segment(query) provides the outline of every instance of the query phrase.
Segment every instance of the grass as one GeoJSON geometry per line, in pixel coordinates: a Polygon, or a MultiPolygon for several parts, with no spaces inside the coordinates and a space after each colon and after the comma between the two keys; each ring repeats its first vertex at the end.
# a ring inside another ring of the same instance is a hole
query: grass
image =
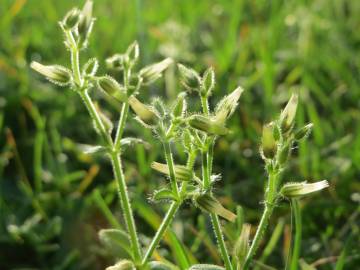
{"type": "MultiPolygon", "coordinates": [[[[315,263],[317,269],[335,269],[336,260],[328,258],[340,256],[346,270],[358,266],[359,259],[356,244],[358,240],[359,191],[358,172],[360,166],[359,85],[359,61],[357,57],[359,35],[357,31],[360,5],[357,1],[272,1],[272,5],[265,1],[219,1],[215,3],[208,1],[138,1],[97,2],[96,14],[98,18],[88,53],[102,59],[116,52],[121,52],[135,39],[139,40],[143,53],[143,63],[147,64],[166,56],[159,49],[162,44],[172,45],[163,26],[170,19],[184,27],[189,46],[175,41],[176,46],[185,46],[175,60],[185,60],[199,71],[211,65],[215,67],[218,81],[211,104],[239,84],[248,91],[242,98],[240,108],[228,125],[234,132],[217,142],[215,149],[214,172],[223,172],[223,181],[216,186],[216,191],[228,207],[233,209],[240,204],[244,209],[246,222],[256,224],[260,218],[257,210],[263,189],[264,177],[258,152],[262,124],[276,117],[292,89],[298,88],[302,102],[297,115],[298,124],[314,123],[313,135],[309,141],[300,145],[285,177],[295,177],[288,180],[327,178],[331,184],[331,190],[301,202],[303,217],[302,258],[309,264],[315,263]],[[341,252],[348,238],[346,253],[341,252]]],[[[67,54],[62,48],[60,30],[56,25],[57,20],[73,5],[75,1],[12,1],[2,0],[0,14],[0,101],[1,111],[0,214],[0,266],[6,269],[29,267],[45,269],[100,269],[111,260],[99,246],[95,232],[101,228],[109,228],[112,223],[94,201],[93,191],[97,190],[112,213],[121,220],[110,168],[101,158],[83,155],[78,144],[91,143],[96,138],[83,108],[72,92],[55,88],[33,76],[28,67],[31,60],[67,63],[67,54]],[[93,165],[101,169],[80,193],[78,187],[94,172],[93,165]],[[9,230],[9,225],[25,225],[20,233],[9,230]],[[47,221],[36,222],[38,213],[47,221]]],[[[155,210],[147,206],[146,197],[163,180],[146,168],[150,162],[161,159],[161,150],[150,134],[133,121],[125,132],[130,135],[142,133],[143,139],[156,146],[148,150],[141,146],[125,151],[126,178],[132,192],[145,241],[153,234],[154,223],[158,220],[161,206],[156,206],[155,210]]],[[[198,220],[196,211],[187,207],[174,221],[175,236],[170,233],[165,244],[170,250],[160,249],[156,257],[182,261],[178,265],[186,266],[188,261],[195,262],[186,246],[191,247],[195,241],[201,241],[200,247],[193,247],[200,255],[200,262],[207,260],[219,263],[216,255],[209,257],[213,248],[209,219],[198,220]],[[198,234],[187,233],[190,228],[197,228],[198,234]]],[[[287,224],[282,231],[280,244],[268,256],[266,263],[280,268],[286,260],[286,249],[290,236],[288,225],[291,217],[281,204],[274,218],[283,217],[287,224]]],[[[144,95],[165,95],[162,84],[149,88],[144,95]]],[[[233,228],[225,227],[225,235],[235,236],[233,228]]],[[[108,110],[114,117],[117,110],[115,106],[108,110]]],[[[184,158],[180,151],[176,156],[184,158]]]]}

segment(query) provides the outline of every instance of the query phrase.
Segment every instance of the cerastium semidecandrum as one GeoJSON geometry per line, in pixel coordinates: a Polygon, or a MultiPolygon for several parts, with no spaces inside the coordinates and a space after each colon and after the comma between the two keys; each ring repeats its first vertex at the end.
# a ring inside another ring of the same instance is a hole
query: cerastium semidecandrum
{"type": "MultiPolygon", "coordinates": [[[[217,242],[218,248],[226,270],[239,269],[248,269],[254,262],[254,256],[264,235],[271,215],[278,201],[283,198],[289,198],[294,205],[295,223],[301,225],[298,198],[327,187],[327,180],[310,184],[306,183],[287,183],[281,186],[281,176],[292,150],[293,144],[308,136],[312,128],[311,123],[295,131],[294,124],[298,100],[297,94],[293,94],[279,118],[263,127],[263,131],[260,152],[265,164],[268,177],[264,201],[264,210],[254,237],[250,242],[250,225],[243,224],[239,238],[236,242],[231,253],[225,242],[219,217],[231,222],[236,219],[236,215],[223,207],[214,195],[213,186],[220,176],[212,174],[213,165],[214,145],[217,138],[229,133],[225,123],[235,110],[243,90],[239,87],[220,101],[214,110],[209,107],[209,101],[215,85],[215,76],[213,68],[209,68],[201,75],[192,69],[178,63],[180,82],[186,91],[180,93],[172,106],[166,106],[161,99],[154,99],[150,105],[143,104],[137,97],[142,87],[151,84],[161,77],[162,73],[173,61],[169,58],[138,70],[136,66],[139,56],[139,47],[137,42],[132,43],[124,54],[116,54],[106,60],[107,66],[122,75],[122,83],[117,82],[113,77],[96,75],[99,61],[94,57],[81,66],[79,56],[81,51],[87,47],[94,22],[92,14],[92,2],[88,0],[82,10],[75,8],[68,12],[65,17],[59,24],[64,34],[65,46],[70,51],[71,61],[71,68],[55,65],[45,65],[35,62],[31,62],[31,67],[50,81],[61,86],[68,86],[80,96],[94,124],[94,128],[102,139],[102,145],[90,147],[88,151],[105,153],[111,161],[129,241],[131,245],[131,258],[120,261],[107,269],[114,270],[156,268],[177,270],[177,266],[167,263],[150,261],[156,248],[183,202],[188,199],[197,207],[209,214],[217,242]],[[135,112],[136,118],[144,127],[152,130],[156,137],[161,141],[166,163],[152,162],[151,168],[169,177],[170,185],[154,192],[153,199],[157,201],[166,200],[170,205],[162,222],[144,253],[138,235],[125,181],[121,159],[122,146],[133,142],[140,142],[140,139],[122,137],[128,116],[129,106],[135,112]],[[98,89],[115,99],[122,107],[115,133],[113,138],[113,124],[94,103],[90,93],[94,89],[98,89]],[[198,93],[202,109],[202,113],[190,113],[187,107],[186,96],[188,92],[198,93]],[[187,163],[182,165],[174,164],[172,144],[180,143],[187,155],[187,163]],[[201,160],[201,176],[196,175],[194,167],[198,156],[201,160]]],[[[296,236],[291,261],[291,269],[296,269],[298,264],[300,241],[296,236]]],[[[209,264],[198,264],[190,267],[192,269],[223,269],[223,267],[209,264]]]]}

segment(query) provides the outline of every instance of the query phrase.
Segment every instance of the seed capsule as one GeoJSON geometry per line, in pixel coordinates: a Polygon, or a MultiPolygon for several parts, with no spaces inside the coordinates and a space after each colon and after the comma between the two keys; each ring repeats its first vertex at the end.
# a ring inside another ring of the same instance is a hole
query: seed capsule
{"type": "Polygon", "coordinates": [[[62,66],[56,65],[43,65],[37,62],[32,62],[30,66],[33,69],[44,76],[50,81],[54,83],[59,85],[64,86],[68,85],[71,81],[71,71],[66,68],[62,66]]]}
{"type": "Polygon", "coordinates": [[[181,64],[178,64],[178,68],[180,73],[180,81],[183,86],[188,90],[190,91],[193,90],[197,90],[200,88],[201,84],[201,79],[199,75],[196,71],[181,64]]]}
{"type": "Polygon", "coordinates": [[[158,124],[157,123],[158,117],[154,110],[148,106],[142,103],[136,98],[133,96],[131,96],[128,101],[131,107],[136,114],[142,122],[143,121],[146,125],[150,125],[150,126],[158,124]]]}
{"type": "Polygon", "coordinates": [[[312,130],[313,124],[311,123],[309,123],[298,130],[296,131],[294,136],[296,140],[301,140],[307,137],[308,137],[312,130]]]}
{"type": "Polygon", "coordinates": [[[192,115],[188,120],[189,125],[194,128],[205,132],[210,134],[219,135],[225,135],[228,133],[228,129],[222,124],[219,123],[208,117],[201,115],[192,115]]]}
{"type": "Polygon", "coordinates": [[[200,194],[196,196],[195,197],[195,201],[197,206],[204,211],[218,215],[232,222],[234,222],[236,218],[236,215],[230,211],[224,208],[218,200],[211,195],[207,193],[203,194],[200,194]]]}
{"type": "Polygon", "coordinates": [[[298,95],[296,94],[292,94],[292,95],[283,111],[282,111],[280,115],[280,119],[281,129],[283,133],[287,133],[293,126],[293,125],[295,118],[298,102],[298,95]]]}
{"type": "Polygon", "coordinates": [[[283,186],[280,191],[280,192],[284,197],[291,198],[296,198],[316,192],[326,188],[330,186],[329,185],[328,181],[324,180],[318,182],[312,183],[303,182],[299,183],[288,183],[283,186]]]}
{"type": "Polygon", "coordinates": [[[146,86],[147,85],[152,83],[162,76],[162,72],[170,66],[173,62],[174,61],[170,58],[167,58],[162,61],[148,66],[140,70],[139,75],[143,80],[143,82],[146,86]]]}
{"type": "Polygon", "coordinates": [[[126,102],[127,98],[127,95],[125,90],[116,80],[109,76],[105,76],[100,78],[97,80],[98,87],[107,94],[113,97],[119,101],[122,102],[126,102]]]}
{"type": "MultiPolygon", "coordinates": [[[[192,179],[192,171],[190,171],[187,167],[179,165],[175,165],[174,168],[175,172],[175,176],[176,180],[181,181],[188,181],[192,179]]],[[[156,162],[153,162],[150,167],[157,171],[166,175],[170,175],[170,171],[168,166],[169,165],[156,162]]]]}
{"type": "Polygon", "coordinates": [[[263,156],[268,159],[271,159],[275,157],[277,150],[277,143],[274,137],[273,131],[274,125],[274,123],[269,123],[263,127],[262,136],[262,143],[261,148],[263,156]]]}

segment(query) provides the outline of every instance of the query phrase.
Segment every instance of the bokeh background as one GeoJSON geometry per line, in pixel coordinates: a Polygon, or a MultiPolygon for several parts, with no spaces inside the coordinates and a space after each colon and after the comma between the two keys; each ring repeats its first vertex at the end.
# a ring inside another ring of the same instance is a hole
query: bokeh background
{"type": "MultiPolygon", "coordinates": [[[[294,155],[284,176],[284,181],[329,180],[330,189],[302,200],[303,234],[301,258],[316,269],[335,269],[340,254],[346,266],[337,269],[360,269],[360,238],[359,234],[360,216],[360,75],[360,1],[343,0],[259,1],[236,0],[232,1],[108,0],[95,0],[94,13],[97,18],[89,47],[82,55],[82,60],[96,56],[101,62],[100,73],[105,73],[104,60],[115,53],[123,52],[134,39],[139,40],[142,66],[169,56],[202,72],[210,65],[216,69],[217,83],[211,105],[240,84],[245,90],[238,109],[229,124],[233,133],[219,139],[215,149],[214,172],[223,174],[222,181],[217,184],[216,192],[226,206],[233,210],[239,205],[243,207],[246,221],[256,226],[261,213],[265,174],[258,150],[262,125],[276,117],[292,92],[297,91],[300,95],[297,124],[314,123],[314,130],[309,139],[296,147],[294,155]]],[[[69,89],[54,87],[29,69],[31,60],[69,65],[69,56],[63,45],[61,31],[57,23],[72,6],[83,6],[83,1],[60,0],[0,0],[0,269],[102,269],[114,262],[123,250],[113,249],[113,254],[99,242],[97,233],[100,229],[124,227],[108,160],[82,153],[81,144],[96,144],[98,140],[87,114],[77,95],[69,89]]],[[[151,161],[164,159],[159,142],[131,118],[125,134],[143,138],[151,147],[135,146],[124,153],[125,172],[142,241],[146,246],[167,207],[149,202],[148,198],[153,191],[167,182],[148,168],[151,161]]],[[[172,229],[156,254],[157,259],[166,259],[184,267],[183,256],[190,262],[220,263],[208,218],[187,203],[176,217],[172,229]]],[[[278,269],[284,269],[291,239],[291,218],[289,204],[285,201],[277,207],[271,222],[267,235],[258,256],[263,262],[278,269]],[[270,237],[275,245],[264,248],[270,237]]],[[[154,86],[142,90],[141,99],[145,101],[156,95],[170,101],[182,90],[177,80],[177,71],[175,67],[167,71],[163,80],[154,86]]],[[[116,121],[118,107],[95,94],[100,103],[116,121]]],[[[235,225],[225,224],[229,247],[237,236],[235,225]]],[[[179,164],[185,159],[179,146],[175,158],[179,164]]],[[[197,111],[200,105],[193,101],[191,110],[197,111]]]]}

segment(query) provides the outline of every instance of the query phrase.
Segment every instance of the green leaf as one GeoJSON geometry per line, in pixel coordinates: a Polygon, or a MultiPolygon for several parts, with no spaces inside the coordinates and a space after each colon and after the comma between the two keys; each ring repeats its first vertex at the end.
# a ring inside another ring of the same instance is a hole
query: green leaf
{"type": "Polygon", "coordinates": [[[132,252],[130,247],[131,247],[129,240],[128,234],[124,231],[119,229],[103,229],[99,231],[98,235],[101,242],[105,247],[110,254],[117,258],[132,258],[133,256],[132,252]]]}

